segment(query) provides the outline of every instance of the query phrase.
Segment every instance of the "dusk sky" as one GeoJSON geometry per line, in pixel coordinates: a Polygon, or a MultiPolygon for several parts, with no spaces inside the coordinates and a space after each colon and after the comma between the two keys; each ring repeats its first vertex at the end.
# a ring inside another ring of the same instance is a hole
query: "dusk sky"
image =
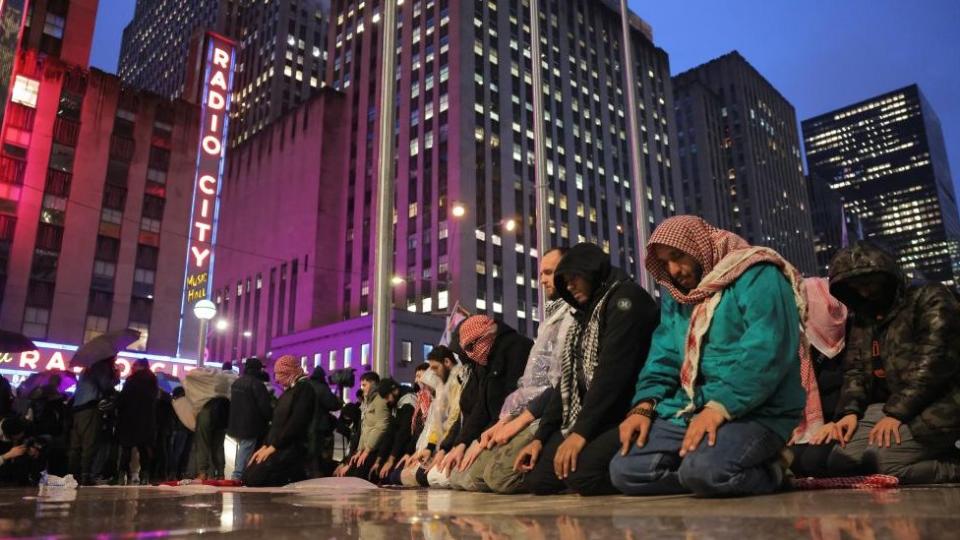
{"type": "MultiPolygon", "coordinates": [[[[699,0],[667,1],[629,0],[630,8],[653,25],[655,42],[668,52],[674,75],[736,49],[797,108],[798,121],[917,82],[941,120],[955,183],[960,176],[960,1],[952,0],[699,0]]],[[[91,64],[107,71],[115,73],[122,30],[133,14],[134,0],[101,0],[91,64]]]]}

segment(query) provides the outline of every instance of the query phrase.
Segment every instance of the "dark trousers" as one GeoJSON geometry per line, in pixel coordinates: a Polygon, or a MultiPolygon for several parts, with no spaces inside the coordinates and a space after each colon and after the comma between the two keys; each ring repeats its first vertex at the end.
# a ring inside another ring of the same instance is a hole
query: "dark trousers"
{"type": "Polygon", "coordinates": [[[101,414],[97,407],[92,407],[75,412],[70,440],[69,457],[69,469],[80,483],[92,483],[99,472],[95,460],[103,438],[101,434],[101,414]]]}
{"type": "Polygon", "coordinates": [[[308,475],[313,478],[323,477],[327,477],[331,476],[337,465],[333,458],[334,448],[334,432],[318,435],[308,458],[308,475]]]}
{"type": "Polygon", "coordinates": [[[151,468],[153,463],[153,450],[148,444],[140,444],[135,446],[122,446],[120,453],[120,467],[119,472],[128,474],[128,481],[131,473],[130,468],[131,456],[133,448],[137,449],[139,455],[140,467],[140,478],[145,479],[150,477],[151,468]]]}
{"type": "Polygon", "coordinates": [[[738,419],[722,425],[718,430],[715,445],[710,447],[705,436],[695,451],[681,458],[679,452],[687,428],[659,418],[652,423],[647,442],[642,448],[632,445],[626,456],[616,455],[610,465],[611,479],[620,492],[627,495],[660,495],[690,493],[700,496],[736,496],[768,494],[780,488],[784,476],[777,463],[780,452],[784,447],[784,442],[777,434],[756,421],[738,419]]]}
{"type": "Polygon", "coordinates": [[[252,487],[277,487],[285,485],[306,479],[304,465],[306,454],[305,449],[298,445],[278,450],[265,461],[257,464],[252,464],[246,467],[242,479],[244,485],[252,487]]]}
{"type": "Polygon", "coordinates": [[[190,450],[192,445],[193,433],[187,430],[174,430],[171,435],[168,444],[168,449],[166,467],[166,476],[170,479],[182,479],[186,473],[190,456],[190,450]]]}
{"type": "Polygon", "coordinates": [[[195,437],[196,467],[198,475],[204,475],[208,478],[223,478],[225,463],[224,443],[226,435],[226,429],[215,424],[213,407],[204,406],[198,416],[195,437]]]}
{"type": "Polygon", "coordinates": [[[556,494],[568,490],[584,496],[608,495],[618,493],[610,481],[609,468],[610,461],[620,447],[618,429],[616,427],[603,433],[588,443],[579,454],[576,471],[571,473],[566,480],[562,480],[554,473],[554,459],[557,451],[564,438],[560,432],[555,433],[546,443],[534,469],[525,476],[525,488],[531,493],[538,495],[547,495],[556,494]]]}

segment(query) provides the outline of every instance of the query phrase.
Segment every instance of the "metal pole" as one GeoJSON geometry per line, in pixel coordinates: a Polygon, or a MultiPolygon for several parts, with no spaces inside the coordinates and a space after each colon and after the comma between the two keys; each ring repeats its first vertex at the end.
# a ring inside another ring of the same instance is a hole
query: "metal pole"
{"type": "MultiPolygon", "coordinates": [[[[534,167],[537,231],[537,247],[538,257],[542,258],[546,250],[550,249],[550,234],[549,230],[550,216],[550,211],[548,203],[549,182],[545,160],[546,156],[544,120],[542,69],[542,58],[540,37],[539,0],[530,0],[532,73],[534,120],[534,167]]],[[[543,322],[545,310],[546,296],[541,285],[539,289],[538,320],[543,322]]],[[[525,221],[522,226],[526,226],[525,221]]]]}
{"type": "Polygon", "coordinates": [[[397,0],[384,0],[381,32],[383,37],[381,53],[382,65],[380,76],[380,114],[377,207],[374,271],[374,282],[372,332],[374,370],[382,376],[389,376],[391,349],[391,331],[392,287],[391,278],[393,263],[394,162],[395,81],[396,41],[396,18],[397,0]]]}
{"type": "Polygon", "coordinates": [[[205,358],[208,321],[200,318],[198,346],[198,367],[202,368],[205,364],[205,358]]]}
{"type": "Polygon", "coordinates": [[[643,288],[652,293],[656,286],[644,266],[643,259],[649,234],[646,190],[641,159],[642,147],[638,116],[636,78],[634,66],[632,42],[630,33],[629,12],[626,0],[620,0],[623,40],[622,42],[625,80],[624,85],[627,89],[627,98],[629,130],[631,173],[631,182],[634,206],[636,243],[634,254],[638,273],[638,281],[643,288]]]}

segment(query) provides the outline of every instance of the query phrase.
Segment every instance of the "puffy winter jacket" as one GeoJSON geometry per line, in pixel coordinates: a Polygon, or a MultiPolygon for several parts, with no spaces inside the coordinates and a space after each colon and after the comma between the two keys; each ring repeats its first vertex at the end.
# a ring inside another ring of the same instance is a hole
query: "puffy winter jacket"
{"type": "Polygon", "coordinates": [[[908,424],[914,437],[921,441],[944,443],[955,441],[960,435],[960,306],[950,290],[938,283],[909,284],[893,256],[875,245],[862,242],[838,252],[830,266],[831,294],[846,304],[855,315],[847,339],[844,380],[838,411],[841,415],[853,413],[861,416],[875,393],[872,385],[885,383],[889,396],[884,405],[884,413],[908,424]],[[891,304],[884,313],[874,315],[866,302],[848,285],[851,278],[878,273],[890,283],[891,304]]]}

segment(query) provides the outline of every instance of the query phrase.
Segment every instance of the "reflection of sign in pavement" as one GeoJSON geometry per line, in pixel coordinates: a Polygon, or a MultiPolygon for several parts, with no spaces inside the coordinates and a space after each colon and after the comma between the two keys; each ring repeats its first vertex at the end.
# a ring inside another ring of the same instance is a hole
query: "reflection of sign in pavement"
{"type": "MultiPolygon", "coordinates": [[[[7,376],[16,387],[32,373],[52,370],[69,370],[79,374],[82,368],[69,368],[70,360],[77,349],[77,346],[37,342],[38,350],[16,353],[0,353],[0,374],[7,376]]],[[[121,378],[126,378],[130,373],[132,364],[138,359],[147,359],[153,372],[163,372],[182,379],[186,373],[197,367],[195,361],[186,359],[132,352],[120,352],[116,363],[121,371],[121,378]]]]}

